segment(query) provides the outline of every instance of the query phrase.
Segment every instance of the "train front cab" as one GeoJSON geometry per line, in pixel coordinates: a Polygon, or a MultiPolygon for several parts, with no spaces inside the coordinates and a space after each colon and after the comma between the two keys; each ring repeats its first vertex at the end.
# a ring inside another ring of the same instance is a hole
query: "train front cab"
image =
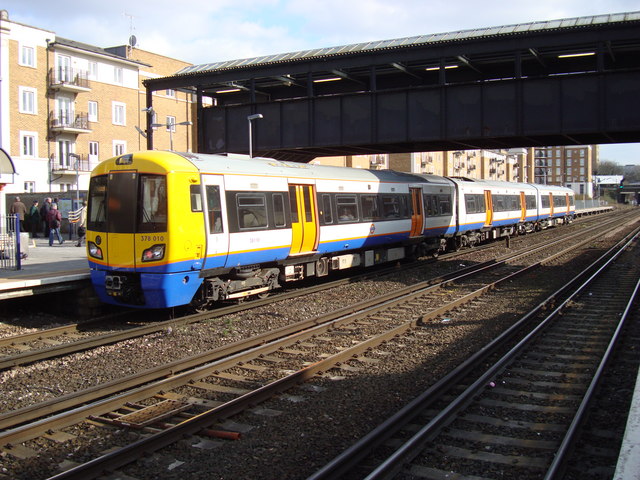
{"type": "Polygon", "coordinates": [[[93,171],[89,190],[87,248],[92,281],[97,294],[105,303],[148,308],[163,308],[188,303],[200,284],[199,271],[202,267],[205,239],[202,223],[202,213],[193,208],[190,187],[199,183],[197,171],[180,157],[166,152],[153,152],[153,161],[146,161],[145,155],[126,155],[105,161],[93,171]],[[163,158],[164,163],[156,161],[163,158]]]}

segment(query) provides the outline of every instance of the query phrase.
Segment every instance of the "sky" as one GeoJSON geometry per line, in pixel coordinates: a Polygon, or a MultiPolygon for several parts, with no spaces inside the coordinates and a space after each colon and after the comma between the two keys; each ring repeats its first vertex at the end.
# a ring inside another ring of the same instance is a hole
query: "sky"
{"type": "MultiPolygon", "coordinates": [[[[639,0],[418,0],[188,0],[183,3],[175,0],[108,0],[2,0],[0,8],[8,11],[10,20],[55,32],[58,36],[104,48],[128,43],[130,36],[135,35],[139,48],[196,64],[208,63],[319,48],[428,34],[566,18],[636,11],[640,10],[639,0]]],[[[599,158],[621,164],[640,164],[640,144],[602,145],[599,158]]]]}

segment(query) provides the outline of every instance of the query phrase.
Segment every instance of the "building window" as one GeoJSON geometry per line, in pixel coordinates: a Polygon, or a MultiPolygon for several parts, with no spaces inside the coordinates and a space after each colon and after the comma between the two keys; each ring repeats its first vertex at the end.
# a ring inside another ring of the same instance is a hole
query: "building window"
{"type": "Polygon", "coordinates": [[[98,157],[99,155],[99,143],[95,141],[90,141],[89,144],[89,156],[92,157],[98,157]]]}
{"type": "Polygon", "coordinates": [[[112,102],[113,110],[112,114],[113,118],[112,123],[116,125],[122,125],[122,126],[126,125],[126,104],[119,102],[112,102]]]}
{"type": "Polygon", "coordinates": [[[88,120],[92,122],[98,122],[98,102],[94,101],[89,101],[88,104],[88,120]]]}
{"type": "Polygon", "coordinates": [[[174,116],[167,116],[166,119],[166,130],[168,131],[175,132],[176,130],[175,126],[176,122],[176,117],[174,116]]]}
{"type": "Polygon", "coordinates": [[[90,78],[95,79],[97,78],[98,74],[98,63],[91,60],[88,64],[88,74],[90,78]]]}
{"type": "Polygon", "coordinates": [[[114,82],[117,84],[123,84],[123,68],[121,67],[114,67],[114,82]]]}
{"type": "Polygon", "coordinates": [[[33,181],[25,181],[24,184],[24,192],[27,193],[34,193],[35,191],[35,182],[33,181]]]}
{"type": "Polygon", "coordinates": [[[35,58],[35,51],[34,47],[30,46],[26,46],[22,45],[20,51],[20,59],[19,64],[23,66],[36,67],[35,58]]]}
{"type": "Polygon", "coordinates": [[[37,103],[36,94],[37,90],[33,88],[25,87],[19,87],[20,97],[19,112],[29,114],[37,114],[37,103]]]}
{"type": "Polygon", "coordinates": [[[175,90],[171,89],[167,89],[166,92],[166,96],[173,98],[175,98],[176,95],[175,90]]]}
{"type": "Polygon", "coordinates": [[[113,152],[114,156],[117,156],[124,155],[126,151],[126,142],[124,141],[114,140],[113,143],[113,152]]]}
{"type": "Polygon", "coordinates": [[[37,134],[34,132],[20,132],[21,152],[21,156],[34,158],[37,157],[37,151],[36,147],[37,143],[37,134]]]}

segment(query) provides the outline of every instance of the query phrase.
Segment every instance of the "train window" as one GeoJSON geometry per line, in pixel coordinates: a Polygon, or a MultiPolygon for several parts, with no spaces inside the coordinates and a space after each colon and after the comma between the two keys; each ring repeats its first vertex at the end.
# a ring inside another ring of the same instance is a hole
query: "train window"
{"type": "Polygon", "coordinates": [[[483,194],[464,194],[465,201],[466,211],[467,214],[484,213],[486,209],[485,204],[485,199],[483,194]]]}
{"type": "Polygon", "coordinates": [[[333,224],[333,217],[331,201],[331,196],[328,194],[322,194],[322,217],[325,224],[333,224]]]}
{"type": "Polygon", "coordinates": [[[267,217],[265,195],[263,194],[244,194],[240,193],[237,195],[238,221],[240,229],[254,229],[267,227],[267,217]]]}
{"type": "Polygon", "coordinates": [[[411,218],[410,211],[411,198],[409,194],[405,194],[407,195],[400,195],[399,199],[400,201],[400,218],[411,218]]]}
{"type": "Polygon", "coordinates": [[[494,195],[492,196],[493,204],[493,210],[496,212],[501,212],[506,210],[505,205],[505,197],[502,195],[494,195]]]}
{"type": "Polygon", "coordinates": [[[296,187],[297,186],[293,185],[289,187],[290,210],[291,212],[291,223],[299,223],[298,211],[297,200],[296,187]]]}
{"type": "Polygon", "coordinates": [[[452,214],[452,207],[450,197],[447,195],[438,195],[438,202],[439,214],[444,216],[452,214]]]}
{"type": "Polygon", "coordinates": [[[357,200],[355,195],[336,195],[336,202],[338,214],[338,219],[340,223],[345,223],[357,221],[359,217],[358,213],[357,200]]]}
{"type": "Polygon", "coordinates": [[[541,199],[541,207],[544,208],[550,208],[550,204],[549,197],[547,194],[542,194],[541,199]]]}
{"type": "Polygon", "coordinates": [[[423,195],[427,217],[434,216],[438,213],[435,212],[437,211],[435,207],[436,203],[435,200],[432,195],[423,195]]]}
{"type": "Polygon", "coordinates": [[[378,204],[378,199],[376,195],[362,195],[360,198],[361,202],[362,212],[362,220],[377,220],[380,218],[378,204]]]}
{"type": "Polygon", "coordinates": [[[108,179],[107,175],[102,175],[91,178],[89,189],[89,197],[87,215],[88,224],[87,225],[90,230],[97,231],[106,231],[106,211],[107,183],[108,179]]]}
{"type": "Polygon", "coordinates": [[[191,212],[202,212],[202,201],[200,189],[200,185],[190,185],[190,194],[191,212]]]}
{"type": "Polygon", "coordinates": [[[217,185],[207,185],[206,189],[207,207],[210,232],[215,233],[223,233],[224,229],[222,219],[222,213],[220,197],[220,187],[217,185]]]}
{"type": "Polygon", "coordinates": [[[509,210],[514,211],[519,210],[521,209],[519,196],[515,195],[510,195],[508,196],[509,202],[509,210]]]}
{"type": "Polygon", "coordinates": [[[566,197],[564,196],[560,196],[554,195],[553,198],[554,206],[567,206],[566,201],[566,197]]]}
{"type": "Polygon", "coordinates": [[[284,200],[284,195],[281,193],[274,193],[272,198],[274,215],[274,221],[276,227],[281,227],[286,226],[284,200]]]}
{"type": "Polygon", "coordinates": [[[536,209],[536,197],[533,195],[526,195],[525,198],[526,204],[526,208],[527,210],[536,209]]]}
{"type": "Polygon", "coordinates": [[[401,214],[401,210],[399,197],[396,195],[382,195],[382,209],[383,217],[386,218],[393,219],[400,218],[401,214]]]}
{"type": "Polygon", "coordinates": [[[309,223],[313,222],[312,201],[311,200],[312,186],[302,186],[303,194],[305,214],[305,222],[309,223]]]}
{"type": "Polygon", "coordinates": [[[138,218],[138,225],[137,232],[140,233],[166,231],[167,227],[167,200],[166,177],[161,175],[142,174],[140,178],[139,206],[140,210],[138,218]]]}

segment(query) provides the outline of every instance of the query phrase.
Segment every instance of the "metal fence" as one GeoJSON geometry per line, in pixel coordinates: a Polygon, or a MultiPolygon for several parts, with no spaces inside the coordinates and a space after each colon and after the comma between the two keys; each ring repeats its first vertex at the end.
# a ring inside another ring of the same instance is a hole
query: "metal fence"
{"type": "Polygon", "coordinates": [[[575,204],[576,210],[582,210],[600,207],[609,205],[608,201],[599,199],[586,199],[584,200],[575,200],[575,204]]]}
{"type": "Polygon", "coordinates": [[[22,266],[21,262],[23,258],[26,258],[26,251],[28,248],[28,233],[24,233],[20,234],[19,221],[19,216],[15,214],[10,215],[0,214],[0,269],[9,270],[21,270],[22,266]],[[23,246],[22,242],[26,243],[23,246]]]}

